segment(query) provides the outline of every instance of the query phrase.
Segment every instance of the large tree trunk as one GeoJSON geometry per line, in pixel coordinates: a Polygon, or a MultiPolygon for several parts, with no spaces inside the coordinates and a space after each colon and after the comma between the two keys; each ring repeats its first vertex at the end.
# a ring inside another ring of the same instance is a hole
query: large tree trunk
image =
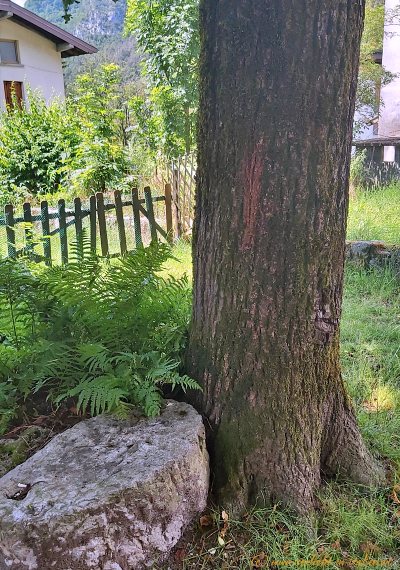
{"type": "Polygon", "coordinates": [[[376,483],[383,474],[363,444],[341,377],[339,358],[339,323],[341,311],[350,150],[358,60],[364,8],[364,0],[203,0],[201,8],[202,53],[197,208],[194,237],[194,311],[188,358],[189,372],[201,382],[204,390],[197,403],[208,419],[216,489],[222,502],[240,509],[261,494],[268,500],[280,500],[302,511],[310,508],[322,474],[338,474],[363,484],[376,483]]]}

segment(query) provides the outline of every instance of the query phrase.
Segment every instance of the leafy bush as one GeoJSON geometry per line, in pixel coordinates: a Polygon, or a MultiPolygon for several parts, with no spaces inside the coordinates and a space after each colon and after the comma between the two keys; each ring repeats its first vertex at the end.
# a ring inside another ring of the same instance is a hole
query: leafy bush
{"type": "Polygon", "coordinates": [[[119,68],[115,65],[101,65],[91,74],[84,74],[78,77],[65,104],[57,100],[48,105],[38,93],[29,92],[26,104],[20,107],[16,104],[14,108],[0,113],[0,205],[19,202],[33,196],[54,194],[62,190],[74,195],[82,195],[119,187],[127,177],[127,173],[142,167],[143,148],[137,158],[132,145],[128,148],[130,137],[127,102],[128,94],[121,93],[119,68]]]}
{"type": "Polygon", "coordinates": [[[184,348],[189,317],[190,289],[186,276],[180,279],[159,277],[159,273],[164,263],[171,256],[169,245],[159,244],[141,249],[112,263],[104,261],[90,254],[86,241],[76,246],[74,262],[66,266],[42,269],[31,268],[23,261],[0,260],[0,409],[3,415],[0,430],[4,430],[15,414],[18,403],[24,398],[47,397],[54,405],[70,398],[76,399],[78,409],[93,415],[104,412],[114,412],[124,417],[133,405],[139,407],[146,415],[153,416],[159,413],[162,402],[162,388],[166,385],[173,389],[178,385],[184,389],[198,387],[194,381],[179,372],[181,354],[184,348]]]}
{"type": "Polygon", "coordinates": [[[0,112],[0,174],[1,202],[3,203],[31,195],[56,192],[63,183],[66,169],[75,154],[77,142],[77,130],[67,113],[64,104],[55,100],[51,105],[47,106],[42,98],[34,93],[30,93],[28,105],[20,107],[16,105],[7,112],[0,112]]]}
{"type": "Polygon", "coordinates": [[[365,181],[366,173],[366,151],[365,149],[361,151],[358,151],[352,156],[350,170],[350,179],[353,185],[357,187],[358,186],[362,186],[365,181]]]}

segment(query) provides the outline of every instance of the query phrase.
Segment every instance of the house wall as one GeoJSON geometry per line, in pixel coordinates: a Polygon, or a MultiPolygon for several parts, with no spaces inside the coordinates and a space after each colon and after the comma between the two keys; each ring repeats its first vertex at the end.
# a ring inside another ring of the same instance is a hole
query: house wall
{"type": "Polygon", "coordinates": [[[37,33],[9,20],[0,20],[0,39],[14,40],[18,42],[20,61],[19,65],[0,65],[0,107],[4,108],[5,104],[4,91],[4,81],[23,81],[25,94],[28,84],[32,89],[40,91],[48,103],[55,97],[64,98],[65,94],[61,55],[56,48],[56,44],[37,33]]]}

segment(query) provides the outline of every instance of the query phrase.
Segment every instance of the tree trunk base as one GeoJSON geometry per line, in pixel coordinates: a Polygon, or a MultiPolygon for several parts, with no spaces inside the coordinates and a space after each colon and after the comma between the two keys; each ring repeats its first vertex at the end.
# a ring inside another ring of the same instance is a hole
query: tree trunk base
{"type": "Polygon", "coordinates": [[[372,455],[367,448],[362,438],[352,409],[346,409],[342,415],[342,418],[331,426],[329,441],[327,448],[328,452],[323,463],[323,470],[326,475],[330,476],[334,476],[351,481],[355,484],[370,487],[376,487],[382,484],[385,479],[385,471],[379,463],[372,455]]]}
{"type": "MultiPolygon", "coordinates": [[[[321,438],[321,443],[318,454],[305,452],[301,449],[296,449],[296,443],[290,441],[291,436],[290,429],[284,434],[286,449],[290,451],[285,455],[285,446],[280,445],[280,437],[244,456],[243,461],[232,470],[220,461],[226,448],[225,431],[223,423],[219,426],[218,433],[213,443],[211,452],[215,470],[216,502],[235,515],[240,515],[248,509],[249,505],[266,506],[279,503],[294,510],[301,515],[308,515],[317,505],[316,494],[324,478],[334,477],[370,488],[377,488],[385,482],[385,470],[368,450],[359,431],[353,410],[346,406],[339,415],[335,414],[325,429],[325,437],[321,438]],[[230,470],[230,477],[226,477],[226,470],[230,470]],[[320,460],[314,461],[318,455],[320,460]]],[[[228,429],[232,431],[232,424],[228,429]]]]}

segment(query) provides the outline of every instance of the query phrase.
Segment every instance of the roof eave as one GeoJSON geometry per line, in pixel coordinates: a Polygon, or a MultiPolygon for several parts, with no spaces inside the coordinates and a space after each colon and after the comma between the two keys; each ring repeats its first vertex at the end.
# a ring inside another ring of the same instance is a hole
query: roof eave
{"type": "Polygon", "coordinates": [[[372,137],[374,138],[367,139],[353,140],[352,145],[356,147],[391,146],[400,146],[400,137],[372,137]]]}
{"type": "Polygon", "coordinates": [[[23,26],[33,30],[53,41],[56,45],[64,43],[71,45],[71,49],[61,52],[61,57],[65,58],[79,55],[92,54],[99,52],[97,48],[80,39],[59,27],[51,23],[30,11],[16,4],[10,0],[0,0],[0,11],[4,10],[12,13],[9,19],[23,26]]]}

